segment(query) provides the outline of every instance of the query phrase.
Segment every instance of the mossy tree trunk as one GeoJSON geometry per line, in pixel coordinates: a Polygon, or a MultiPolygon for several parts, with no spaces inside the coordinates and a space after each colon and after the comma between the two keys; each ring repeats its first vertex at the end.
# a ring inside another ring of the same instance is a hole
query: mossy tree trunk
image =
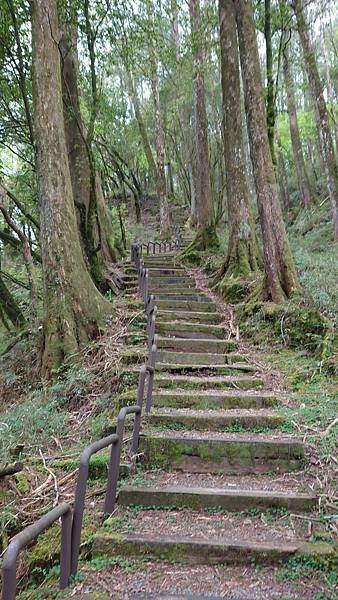
{"type": "Polygon", "coordinates": [[[208,129],[205,98],[204,70],[205,66],[205,46],[204,33],[202,29],[200,9],[200,4],[199,0],[190,0],[189,5],[192,40],[193,78],[194,135],[196,159],[196,168],[195,172],[196,178],[195,184],[196,204],[197,232],[196,237],[192,245],[196,250],[203,250],[211,246],[215,245],[217,239],[213,219],[213,204],[209,158],[208,129]]]}
{"type": "Polygon", "coordinates": [[[316,121],[321,155],[325,173],[328,192],[330,197],[335,236],[338,236],[338,170],[335,158],[334,147],[329,122],[329,117],[325,101],[322,84],[320,78],[314,50],[309,37],[309,27],[305,20],[303,0],[292,0],[292,6],[296,16],[298,33],[302,50],[315,112],[316,121]]]}
{"type": "Polygon", "coordinates": [[[74,357],[82,344],[87,342],[89,338],[98,332],[99,326],[111,311],[111,304],[103,298],[95,286],[86,267],[79,238],[68,159],[64,123],[60,59],[59,50],[56,40],[60,40],[56,0],[33,0],[31,4],[32,10],[32,45],[34,121],[37,149],[37,165],[40,211],[42,268],[44,285],[44,346],[42,360],[42,375],[47,376],[67,358],[74,357]]]}
{"type": "Polygon", "coordinates": [[[154,108],[154,128],[155,136],[156,158],[156,187],[159,205],[160,225],[160,232],[162,237],[168,237],[170,228],[170,217],[165,168],[165,151],[160,99],[158,76],[158,64],[154,48],[150,48],[151,78],[151,83],[154,108]]]}
{"type": "Polygon", "coordinates": [[[267,130],[266,114],[259,59],[258,49],[251,0],[238,0],[234,3],[237,25],[246,110],[251,158],[257,196],[257,201],[263,240],[264,253],[265,283],[263,297],[278,303],[283,301],[288,297],[299,287],[298,280],[287,236],[278,195],[278,187],[275,176],[271,155],[267,130]]]}
{"type": "Polygon", "coordinates": [[[10,320],[14,327],[18,328],[24,326],[26,322],[25,318],[19,306],[14,297],[9,290],[0,275],[0,317],[7,329],[8,327],[6,318],[10,320]]]}
{"type": "Polygon", "coordinates": [[[267,81],[266,94],[266,103],[267,125],[268,137],[271,155],[273,164],[276,165],[276,159],[274,139],[275,135],[275,122],[276,118],[275,97],[274,89],[275,89],[273,73],[273,54],[272,41],[271,16],[272,18],[271,9],[271,0],[265,0],[264,25],[264,33],[266,49],[266,77],[267,81]]]}
{"type": "Polygon", "coordinates": [[[297,114],[294,84],[290,62],[289,51],[288,45],[285,45],[283,53],[283,70],[284,80],[287,102],[287,109],[289,121],[289,126],[295,166],[301,201],[304,206],[308,206],[311,199],[310,185],[306,168],[301,142],[297,114]]]}
{"type": "Polygon", "coordinates": [[[68,158],[75,206],[77,210],[77,217],[81,241],[85,259],[88,263],[93,278],[98,288],[102,290],[107,289],[106,280],[111,264],[117,261],[117,251],[114,245],[114,238],[111,217],[103,193],[100,178],[97,171],[90,141],[84,125],[80,109],[77,66],[78,62],[77,51],[77,23],[67,23],[62,26],[63,30],[60,42],[65,128],[68,158]],[[90,218],[90,209],[92,213],[92,218],[90,218]]]}
{"type": "Polygon", "coordinates": [[[240,88],[239,57],[234,8],[232,0],[219,0],[220,41],[221,51],[221,74],[223,113],[224,149],[228,216],[229,238],[226,260],[218,277],[233,275],[237,277],[246,277],[258,269],[258,254],[247,179],[243,133],[243,124],[239,99],[241,95],[240,88]]]}

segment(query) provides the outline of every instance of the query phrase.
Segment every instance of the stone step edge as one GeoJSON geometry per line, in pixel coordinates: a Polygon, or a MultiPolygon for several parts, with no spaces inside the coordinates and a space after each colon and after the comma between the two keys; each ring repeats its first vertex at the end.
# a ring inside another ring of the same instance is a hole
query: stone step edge
{"type": "Polygon", "coordinates": [[[274,564],[289,559],[292,555],[329,557],[333,555],[334,551],[330,545],[322,542],[312,543],[303,541],[293,542],[264,542],[234,541],[223,539],[218,541],[210,542],[201,538],[193,538],[181,536],[163,536],[159,537],[147,535],[125,534],[118,533],[112,534],[102,532],[93,535],[93,557],[104,554],[108,556],[124,555],[122,556],[148,555],[157,556],[162,559],[174,559],[180,563],[199,564],[219,564],[226,563],[241,564],[250,562],[254,560],[259,563],[274,564]]]}
{"type": "Polygon", "coordinates": [[[118,503],[123,506],[137,505],[149,507],[154,506],[172,506],[194,510],[206,508],[219,508],[234,512],[238,512],[252,508],[285,508],[292,511],[308,511],[314,509],[318,504],[318,497],[312,494],[297,492],[284,492],[277,490],[242,489],[238,488],[230,490],[219,488],[168,486],[164,485],[159,488],[154,486],[124,485],[119,493],[118,503]]]}

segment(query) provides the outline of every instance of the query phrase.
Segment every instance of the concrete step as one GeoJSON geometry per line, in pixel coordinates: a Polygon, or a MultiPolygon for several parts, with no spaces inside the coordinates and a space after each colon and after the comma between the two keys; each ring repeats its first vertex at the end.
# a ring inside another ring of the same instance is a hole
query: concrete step
{"type": "Polygon", "coordinates": [[[228,365],[224,364],[194,364],[161,362],[159,362],[156,362],[156,371],[160,372],[167,371],[173,373],[173,372],[185,374],[188,373],[199,373],[205,375],[233,375],[239,372],[256,372],[256,366],[243,362],[233,363],[228,365]]]}
{"type": "Polygon", "coordinates": [[[147,419],[147,423],[156,427],[166,427],[172,429],[179,427],[186,430],[211,431],[223,431],[227,428],[255,429],[262,428],[267,428],[274,429],[280,427],[286,419],[276,411],[264,409],[248,410],[243,409],[221,410],[212,410],[170,409],[163,410],[153,410],[147,419]]]}
{"type": "Polygon", "coordinates": [[[290,542],[277,540],[269,542],[233,541],[233,539],[225,539],[214,541],[208,541],[203,538],[194,538],[177,535],[136,534],[130,533],[119,534],[103,531],[94,535],[93,540],[93,557],[104,555],[110,557],[122,556],[129,557],[150,557],[170,561],[174,560],[180,563],[194,565],[234,564],[247,564],[251,565],[253,561],[257,564],[276,564],[288,560],[295,555],[328,558],[333,556],[333,549],[328,543],[312,543],[301,541],[290,542]]]}
{"type": "Polygon", "coordinates": [[[158,277],[170,276],[171,277],[186,277],[186,268],[177,266],[173,267],[165,267],[167,266],[158,267],[154,266],[149,268],[149,273],[153,278],[153,276],[158,277]]]}
{"type": "Polygon", "coordinates": [[[299,440],[282,436],[275,437],[271,435],[238,433],[226,434],[195,432],[190,431],[185,434],[170,432],[141,436],[139,450],[143,455],[142,459],[145,465],[166,469],[195,473],[217,473],[241,475],[252,473],[287,472],[303,468],[304,450],[303,443],[299,440]]]}
{"type": "Polygon", "coordinates": [[[151,272],[149,281],[152,286],[157,287],[176,287],[176,289],[180,289],[180,287],[189,287],[196,288],[196,284],[195,281],[188,277],[184,276],[176,276],[174,277],[170,275],[164,276],[165,275],[159,276],[154,276],[151,272]]]}
{"type": "Polygon", "coordinates": [[[198,296],[209,299],[203,292],[199,292],[194,284],[189,285],[185,286],[181,286],[176,284],[175,285],[171,285],[157,286],[153,284],[150,277],[149,286],[149,293],[156,295],[158,294],[167,295],[172,295],[180,297],[197,295],[198,296]]]}
{"type": "Polygon", "coordinates": [[[201,293],[193,293],[193,290],[187,290],[185,289],[180,291],[183,293],[172,292],[170,291],[152,291],[155,297],[155,300],[166,301],[171,305],[173,301],[188,302],[199,302],[202,304],[208,303],[212,303],[211,299],[201,293]]]}
{"type": "Polygon", "coordinates": [[[258,377],[248,375],[226,376],[213,376],[211,375],[207,377],[199,376],[193,376],[177,375],[171,374],[170,376],[159,373],[155,373],[155,385],[162,388],[168,388],[173,389],[178,388],[196,390],[218,389],[231,388],[235,390],[238,389],[252,389],[262,387],[264,383],[263,380],[258,377]]]}
{"type": "Polygon", "coordinates": [[[199,352],[180,352],[160,350],[157,354],[157,362],[189,365],[193,366],[208,365],[214,366],[215,365],[226,365],[234,362],[245,361],[245,356],[233,353],[229,354],[223,354],[199,352]]]}
{"type": "Polygon", "coordinates": [[[188,508],[193,510],[222,509],[231,512],[238,512],[253,509],[264,510],[274,508],[279,509],[283,508],[293,512],[315,510],[318,505],[318,498],[314,495],[304,493],[290,492],[243,489],[237,489],[225,490],[221,488],[190,487],[172,486],[156,487],[127,485],[120,490],[118,502],[121,506],[130,506],[157,507],[164,508],[168,506],[173,506],[179,508],[188,508]]]}
{"type": "Polygon", "coordinates": [[[183,390],[161,389],[155,389],[153,392],[153,404],[154,408],[160,407],[169,408],[185,408],[198,410],[227,409],[249,409],[253,408],[257,409],[268,408],[277,405],[277,399],[274,393],[261,391],[253,392],[243,390],[229,390],[225,389],[215,390],[183,390]]]}
{"type": "Polygon", "coordinates": [[[164,298],[158,297],[156,303],[158,310],[169,310],[177,312],[183,311],[185,312],[189,311],[198,312],[208,312],[218,314],[215,306],[212,301],[206,302],[204,300],[204,296],[203,298],[199,296],[196,300],[189,300],[170,298],[169,299],[165,297],[164,298]]]}
{"type": "MultiPolygon", "coordinates": [[[[196,337],[187,338],[181,337],[158,337],[158,341],[157,346],[159,350],[168,350],[180,353],[210,353],[224,355],[222,354],[232,352],[238,348],[238,343],[235,341],[227,341],[220,339],[205,339],[198,337],[198,333],[189,335],[196,335],[196,337]]],[[[160,335],[163,332],[160,324],[156,323],[157,331],[160,335]]],[[[205,334],[199,334],[200,336],[205,334]]]]}
{"type": "Polygon", "coordinates": [[[159,310],[157,314],[158,316],[158,321],[161,322],[176,323],[182,321],[188,323],[199,323],[202,325],[213,324],[217,324],[223,321],[223,316],[217,313],[197,312],[166,310],[159,310]]]}
{"type": "Polygon", "coordinates": [[[211,324],[207,324],[192,322],[167,322],[162,320],[160,314],[158,314],[156,322],[156,329],[159,334],[166,334],[171,336],[180,338],[184,337],[192,339],[210,339],[212,340],[216,338],[224,341],[228,335],[228,331],[224,326],[211,324]]]}

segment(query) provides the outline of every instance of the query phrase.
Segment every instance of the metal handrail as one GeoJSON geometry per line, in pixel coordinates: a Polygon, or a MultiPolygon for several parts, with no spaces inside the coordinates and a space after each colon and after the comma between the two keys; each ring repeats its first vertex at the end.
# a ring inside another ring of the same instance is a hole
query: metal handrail
{"type": "MultiPolygon", "coordinates": [[[[77,572],[80,544],[83,516],[85,504],[85,500],[89,470],[89,464],[91,456],[101,450],[111,445],[113,449],[117,444],[119,440],[117,433],[111,435],[94,442],[83,450],[80,459],[80,464],[77,479],[74,506],[72,527],[71,548],[71,574],[73,575],[77,572]]],[[[109,489],[109,474],[108,477],[108,481],[106,499],[109,489]]],[[[111,478],[112,480],[112,474],[110,474],[111,478]]]]}
{"type": "Polygon", "coordinates": [[[16,563],[19,552],[61,517],[61,541],[60,564],[60,573],[59,588],[64,589],[68,586],[70,573],[71,557],[71,540],[72,518],[72,511],[70,505],[66,503],[62,503],[43,516],[37,521],[27,527],[13,538],[9,544],[4,556],[2,569],[3,577],[3,583],[2,596],[3,600],[14,600],[16,593],[16,563]]]}

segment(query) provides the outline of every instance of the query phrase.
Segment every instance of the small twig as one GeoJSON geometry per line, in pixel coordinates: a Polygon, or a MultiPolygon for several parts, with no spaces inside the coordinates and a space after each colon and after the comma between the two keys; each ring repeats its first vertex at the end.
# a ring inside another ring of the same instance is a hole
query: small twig
{"type": "Polygon", "coordinates": [[[44,457],[42,453],[41,449],[39,449],[39,453],[43,462],[43,465],[45,469],[52,477],[54,481],[55,497],[53,504],[54,507],[58,504],[59,496],[59,491],[57,478],[55,474],[47,465],[44,457]]]}

